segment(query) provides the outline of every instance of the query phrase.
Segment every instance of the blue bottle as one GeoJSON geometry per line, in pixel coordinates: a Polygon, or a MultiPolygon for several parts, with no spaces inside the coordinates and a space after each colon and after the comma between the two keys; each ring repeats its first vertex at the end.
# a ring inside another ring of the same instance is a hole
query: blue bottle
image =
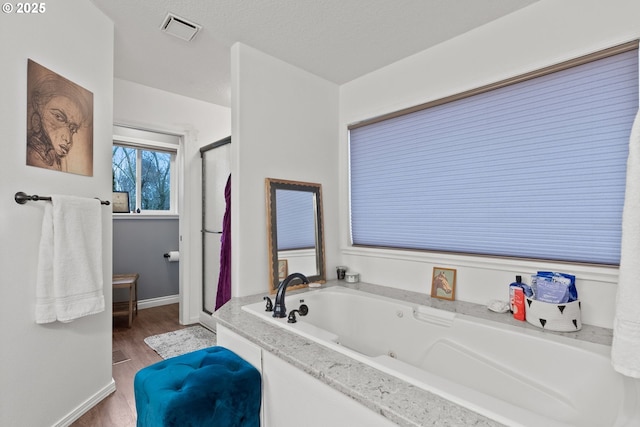
{"type": "Polygon", "coordinates": [[[509,298],[510,312],[513,313],[514,309],[515,289],[519,288],[523,289],[522,282],[522,278],[520,275],[516,275],[516,281],[511,283],[509,286],[509,298]]]}

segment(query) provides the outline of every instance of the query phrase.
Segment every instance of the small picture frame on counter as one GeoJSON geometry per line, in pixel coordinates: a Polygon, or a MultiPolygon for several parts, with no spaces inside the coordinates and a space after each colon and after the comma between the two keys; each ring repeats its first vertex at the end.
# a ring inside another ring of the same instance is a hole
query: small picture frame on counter
{"type": "Polygon", "coordinates": [[[434,267],[433,269],[431,291],[431,297],[436,298],[453,301],[455,300],[456,273],[456,269],[438,267],[434,267]]]}
{"type": "Polygon", "coordinates": [[[114,191],[113,194],[112,201],[113,213],[130,213],[129,202],[129,193],[125,191],[114,191]]]}

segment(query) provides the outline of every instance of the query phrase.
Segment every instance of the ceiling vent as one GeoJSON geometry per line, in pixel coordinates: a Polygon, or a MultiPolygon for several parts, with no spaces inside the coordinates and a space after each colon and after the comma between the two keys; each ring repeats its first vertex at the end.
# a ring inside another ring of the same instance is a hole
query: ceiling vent
{"type": "Polygon", "coordinates": [[[201,26],[171,13],[168,13],[161,26],[161,30],[166,33],[174,36],[186,41],[191,41],[202,27],[201,26]]]}

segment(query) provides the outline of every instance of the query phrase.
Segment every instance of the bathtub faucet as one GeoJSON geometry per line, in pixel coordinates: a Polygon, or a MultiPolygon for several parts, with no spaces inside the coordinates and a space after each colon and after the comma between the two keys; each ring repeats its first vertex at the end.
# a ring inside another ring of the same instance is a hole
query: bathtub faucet
{"type": "Polygon", "coordinates": [[[273,317],[282,318],[286,317],[287,313],[286,314],[285,299],[286,289],[289,285],[292,280],[297,278],[301,280],[304,285],[310,283],[306,276],[300,273],[292,273],[285,278],[279,285],[275,299],[273,314],[273,317]]]}

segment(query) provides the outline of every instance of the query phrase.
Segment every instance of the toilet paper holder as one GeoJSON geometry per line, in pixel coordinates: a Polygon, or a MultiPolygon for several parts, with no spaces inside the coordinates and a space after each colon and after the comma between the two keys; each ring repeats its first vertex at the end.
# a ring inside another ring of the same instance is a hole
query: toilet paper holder
{"type": "Polygon", "coordinates": [[[164,253],[163,257],[169,262],[175,262],[179,260],[179,252],[177,251],[170,251],[166,253],[164,253]]]}

